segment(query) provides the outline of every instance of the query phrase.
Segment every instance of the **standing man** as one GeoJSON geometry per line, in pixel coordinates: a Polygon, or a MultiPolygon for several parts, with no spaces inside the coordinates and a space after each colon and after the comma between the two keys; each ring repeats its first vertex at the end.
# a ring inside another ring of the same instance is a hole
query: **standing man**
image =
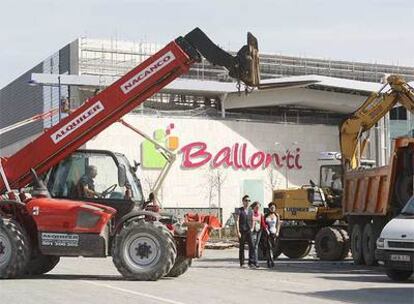
{"type": "Polygon", "coordinates": [[[252,242],[251,231],[251,211],[249,207],[250,200],[248,195],[244,195],[242,199],[243,206],[237,209],[236,227],[238,235],[239,241],[239,257],[240,267],[244,267],[244,263],[245,257],[244,246],[246,242],[248,244],[249,252],[249,260],[248,265],[251,266],[254,264],[252,259],[254,255],[253,253],[254,247],[252,242]]]}

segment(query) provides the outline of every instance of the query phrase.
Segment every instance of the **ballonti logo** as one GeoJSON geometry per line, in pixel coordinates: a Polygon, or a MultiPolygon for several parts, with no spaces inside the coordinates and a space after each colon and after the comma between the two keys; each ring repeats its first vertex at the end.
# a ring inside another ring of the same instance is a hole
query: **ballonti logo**
{"type": "MultiPolygon", "coordinates": [[[[154,131],[153,139],[163,146],[171,151],[175,151],[179,148],[177,152],[181,159],[181,168],[186,169],[196,169],[207,165],[213,168],[226,168],[236,170],[260,170],[272,167],[276,169],[285,168],[289,170],[300,170],[303,168],[301,163],[302,153],[301,148],[298,146],[281,153],[279,152],[258,150],[250,144],[243,142],[225,143],[225,145],[216,147],[216,141],[211,145],[203,141],[194,141],[180,145],[180,140],[178,136],[174,135],[175,123],[170,123],[166,129],[158,129],[154,131]]],[[[161,169],[166,165],[166,160],[151,141],[145,140],[141,145],[141,163],[143,168],[148,169],[161,169]]]]}
{"type": "Polygon", "coordinates": [[[174,54],[170,51],[169,51],[158,59],[145,68],[144,70],[136,74],[123,84],[120,87],[123,93],[127,94],[147,79],[166,66],[174,60],[175,58],[174,54]]]}
{"type": "MultiPolygon", "coordinates": [[[[160,153],[152,142],[148,140],[144,140],[141,145],[141,163],[143,168],[150,169],[160,169],[164,167],[166,163],[166,161],[162,154],[160,153]]],[[[173,134],[175,127],[174,123],[170,123],[166,129],[159,129],[155,130],[153,135],[153,139],[166,148],[171,151],[177,150],[179,146],[179,137],[173,134]]]]}

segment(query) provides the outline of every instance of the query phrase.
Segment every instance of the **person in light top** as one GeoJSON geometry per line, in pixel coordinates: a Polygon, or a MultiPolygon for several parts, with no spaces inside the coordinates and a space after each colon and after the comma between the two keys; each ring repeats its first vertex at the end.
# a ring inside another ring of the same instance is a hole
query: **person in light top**
{"type": "Polygon", "coordinates": [[[257,268],[259,267],[258,262],[258,249],[262,232],[266,227],[264,220],[264,216],[262,212],[260,210],[260,203],[256,201],[250,206],[252,210],[251,217],[251,234],[253,246],[254,250],[252,252],[253,256],[252,257],[252,265],[250,266],[253,266],[257,268]]]}
{"type": "Polygon", "coordinates": [[[273,253],[278,245],[278,241],[279,233],[281,225],[280,215],[276,211],[276,204],[272,202],[268,204],[269,212],[265,216],[265,220],[267,236],[267,249],[266,253],[267,257],[267,264],[268,268],[274,268],[274,260],[273,253]]]}

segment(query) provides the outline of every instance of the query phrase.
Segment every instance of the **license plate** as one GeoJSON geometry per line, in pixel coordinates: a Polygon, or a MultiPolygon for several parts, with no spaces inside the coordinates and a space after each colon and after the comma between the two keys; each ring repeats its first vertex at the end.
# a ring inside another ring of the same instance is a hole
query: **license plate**
{"type": "Polygon", "coordinates": [[[400,255],[392,254],[390,257],[391,261],[395,261],[410,262],[410,256],[408,255],[400,255]]]}

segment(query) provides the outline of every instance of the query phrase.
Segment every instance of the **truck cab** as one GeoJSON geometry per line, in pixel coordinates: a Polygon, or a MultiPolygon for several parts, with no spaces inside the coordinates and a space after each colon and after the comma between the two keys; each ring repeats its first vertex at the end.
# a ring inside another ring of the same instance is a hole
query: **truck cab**
{"type": "Polygon", "coordinates": [[[412,196],[399,215],[386,224],[381,233],[377,241],[376,257],[380,263],[385,267],[387,276],[394,281],[407,281],[414,272],[414,196],[412,196]]]}
{"type": "Polygon", "coordinates": [[[125,155],[105,150],[78,150],[52,168],[46,178],[48,190],[53,198],[68,199],[72,199],[102,204],[113,208],[117,210],[116,219],[119,219],[130,212],[135,207],[142,208],[144,204],[144,199],[140,181],[135,173],[135,168],[132,167],[125,155]],[[89,180],[89,188],[95,192],[95,195],[85,195],[82,190],[84,180],[89,180]],[[96,171],[96,176],[92,177],[88,176],[88,169],[93,167],[96,171]]]}

